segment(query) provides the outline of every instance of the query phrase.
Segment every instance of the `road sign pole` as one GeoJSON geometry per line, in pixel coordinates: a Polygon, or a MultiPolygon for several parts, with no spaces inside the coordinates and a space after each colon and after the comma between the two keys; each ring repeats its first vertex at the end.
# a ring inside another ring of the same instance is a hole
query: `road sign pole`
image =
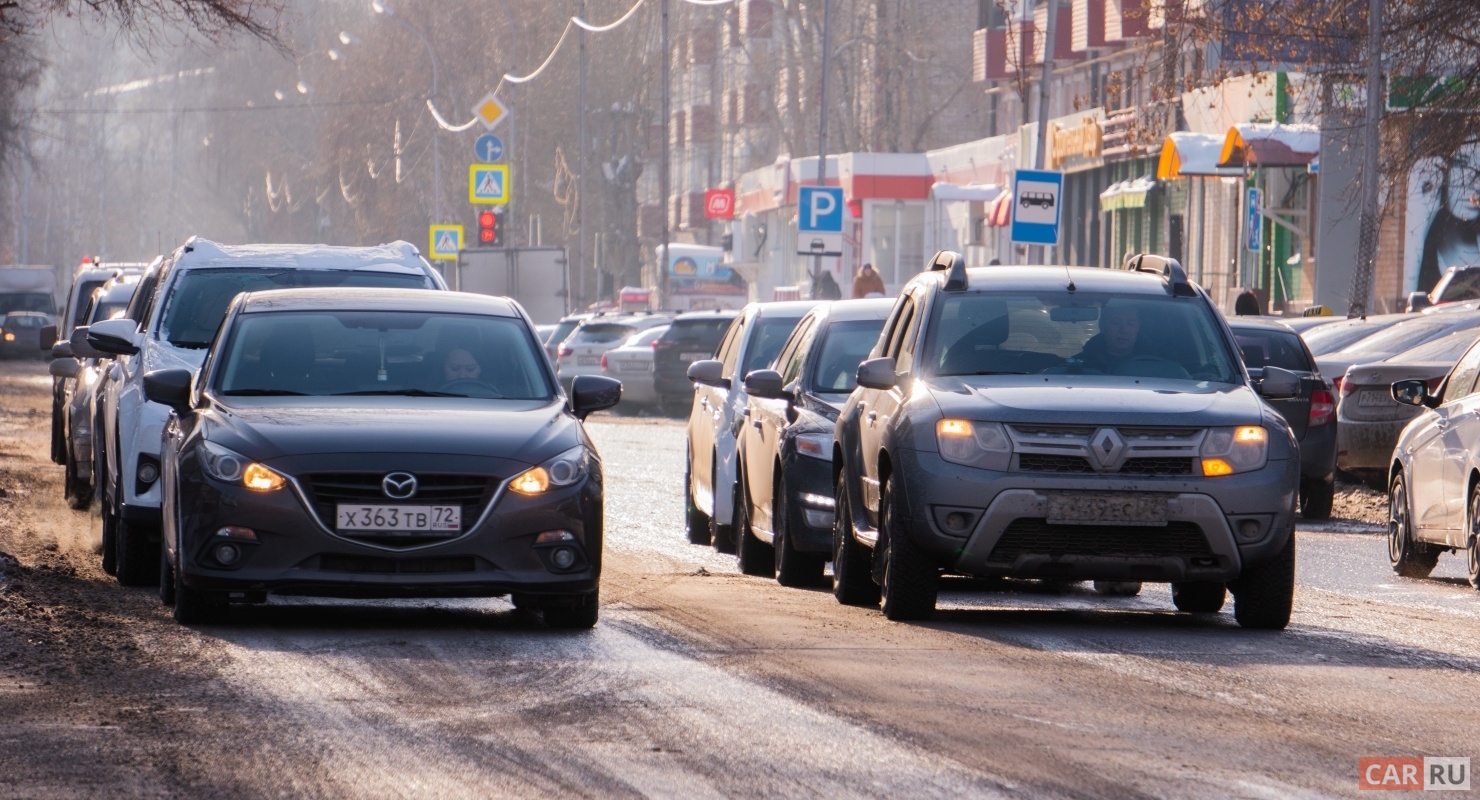
{"type": "MultiPolygon", "coordinates": [[[[819,104],[819,154],[817,168],[817,186],[825,186],[827,146],[828,81],[830,58],[830,30],[831,24],[830,3],[826,0],[822,0],[821,61],[819,104]]],[[[823,269],[823,256],[819,253],[815,258],[812,286],[816,286],[823,269]]]]}

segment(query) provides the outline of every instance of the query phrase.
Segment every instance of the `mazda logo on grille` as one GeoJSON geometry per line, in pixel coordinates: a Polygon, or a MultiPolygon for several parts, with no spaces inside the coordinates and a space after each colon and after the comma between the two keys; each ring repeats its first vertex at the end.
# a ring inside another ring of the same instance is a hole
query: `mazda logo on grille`
{"type": "Polygon", "coordinates": [[[417,479],[414,475],[403,472],[395,472],[386,475],[382,481],[382,489],[385,496],[391,499],[402,500],[411,498],[416,494],[418,487],[417,479]]]}

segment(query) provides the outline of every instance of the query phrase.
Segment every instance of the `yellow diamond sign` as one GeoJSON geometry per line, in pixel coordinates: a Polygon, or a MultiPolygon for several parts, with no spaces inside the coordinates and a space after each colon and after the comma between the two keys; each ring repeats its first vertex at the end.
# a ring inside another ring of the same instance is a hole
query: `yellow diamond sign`
{"type": "Polygon", "coordinates": [[[483,124],[485,128],[491,130],[508,114],[508,110],[494,94],[490,93],[475,104],[473,111],[476,118],[483,124]]]}

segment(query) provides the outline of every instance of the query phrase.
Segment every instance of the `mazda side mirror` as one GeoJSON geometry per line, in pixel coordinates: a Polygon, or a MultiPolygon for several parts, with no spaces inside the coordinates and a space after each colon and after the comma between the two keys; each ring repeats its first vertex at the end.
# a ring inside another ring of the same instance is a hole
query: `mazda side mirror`
{"type": "Polygon", "coordinates": [[[1263,370],[1263,377],[1259,387],[1259,394],[1266,399],[1290,399],[1299,395],[1301,383],[1301,378],[1289,370],[1272,366],[1266,366],[1263,370]]]}
{"type": "Polygon", "coordinates": [[[75,378],[82,368],[82,365],[75,359],[69,357],[55,358],[49,365],[49,373],[54,377],[69,379],[75,378]]]}
{"type": "Polygon", "coordinates": [[[572,383],[570,407],[573,414],[583,420],[591,413],[615,407],[621,400],[622,385],[620,381],[605,376],[583,375],[575,377],[572,383]]]}
{"type": "Polygon", "coordinates": [[[688,367],[686,374],[689,380],[697,384],[708,385],[726,389],[730,388],[729,381],[723,375],[723,364],[718,360],[707,359],[694,362],[688,367]]]}
{"type": "Polygon", "coordinates": [[[1426,381],[1421,379],[1408,379],[1392,383],[1390,388],[1392,399],[1402,405],[1433,408],[1439,405],[1438,398],[1428,394],[1428,389],[1426,381]]]}
{"type": "Polygon", "coordinates": [[[864,361],[859,365],[856,375],[858,385],[871,389],[888,390],[893,388],[897,384],[896,363],[894,357],[881,357],[864,361]]]}
{"type": "Polygon", "coordinates": [[[50,348],[51,356],[55,359],[70,359],[74,358],[72,343],[69,341],[60,341],[52,344],[50,348]]]}
{"type": "Polygon", "coordinates": [[[107,354],[120,355],[133,355],[139,353],[140,335],[136,322],[126,318],[99,321],[87,328],[86,341],[94,348],[107,354]]]}
{"type": "Polygon", "coordinates": [[[194,372],[188,369],[164,369],[149,372],[144,375],[143,384],[145,397],[150,401],[169,407],[178,412],[188,411],[191,407],[190,401],[191,389],[194,372]]]}
{"type": "Polygon", "coordinates": [[[58,340],[58,329],[56,324],[44,325],[40,330],[40,338],[39,347],[41,351],[51,350],[58,340]]]}
{"type": "Polygon", "coordinates": [[[785,389],[782,377],[776,370],[764,369],[751,371],[744,379],[744,389],[749,396],[766,399],[783,399],[789,401],[793,399],[792,394],[785,389]]]}

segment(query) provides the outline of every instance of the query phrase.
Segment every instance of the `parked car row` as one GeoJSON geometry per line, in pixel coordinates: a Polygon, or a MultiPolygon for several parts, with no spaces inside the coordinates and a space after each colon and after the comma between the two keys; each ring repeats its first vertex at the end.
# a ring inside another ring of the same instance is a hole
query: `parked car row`
{"type": "Polygon", "coordinates": [[[134,275],[78,275],[68,306],[63,340],[53,345],[69,503],[83,509],[96,497],[102,506],[103,566],[124,585],[155,585],[180,622],[215,620],[230,603],[262,602],[270,592],[354,596],[512,596],[517,607],[540,612],[551,627],[588,627],[596,623],[603,530],[601,461],[580,423],[588,414],[617,404],[621,383],[596,375],[577,375],[565,392],[528,316],[511,300],[453,293],[414,247],[403,242],[364,248],[275,245],[225,246],[196,238],[134,275]]]}

